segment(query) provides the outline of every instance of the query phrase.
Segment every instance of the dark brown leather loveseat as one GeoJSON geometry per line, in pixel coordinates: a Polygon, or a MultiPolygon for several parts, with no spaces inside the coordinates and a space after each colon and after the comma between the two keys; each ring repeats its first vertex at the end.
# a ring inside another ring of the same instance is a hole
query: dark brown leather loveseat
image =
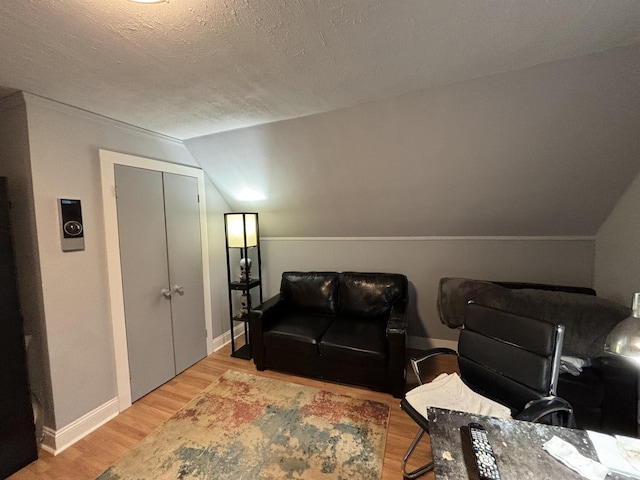
{"type": "Polygon", "coordinates": [[[406,311],[408,284],[406,276],[400,274],[344,272],[283,272],[280,293],[249,313],[251,348],[257,370],[272,369],[327,380],[364,386],[390,393],[399,398],[404,394],[405,376],[406,311]]]}

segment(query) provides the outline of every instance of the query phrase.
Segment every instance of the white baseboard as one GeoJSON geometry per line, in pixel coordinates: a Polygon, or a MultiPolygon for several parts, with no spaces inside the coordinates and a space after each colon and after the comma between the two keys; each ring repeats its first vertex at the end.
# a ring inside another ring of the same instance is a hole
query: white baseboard
{"type": "MultiPolygon", "coordinates": [[[[231,338],[230,331],[226,331],[221,335],[213,339],[213,350],[214,352],[219,350],[226,345],[231,342],[231,338]]],[[[240,323],[234,327],[234,339],[239,337],[244,334],[244,324],[240,323]]]]}
{"type": "Polygon", "coordinates": [[[43,429],[43,439],[41,447],[44,450],[54,455],[57,455],[73,444],[101,426],[119,414],[119,406],[118,397],[112,399],[57,431],[45,426],[43,429]]]}
{"type": "MultiPolygon", "coordinates": [[[[119,404],[117,396],[61,429],[55,430],[45,426],[43,430],[43,439],[41,448],[51,454],[56,455],[101,426],[119,414],[119,404]]],[[[443,347],[457,350],[457,342],[455,341],[409,336],[406,344],[410,348],[425,349],[443,347]]],[[[230,330],[212,340],[215,352],[231,341],[230,330]]],[[[238,324],[234,329],[235,339],[244,334],[244,324],[238,324]]]]}
{"type": "MultiPolygon", "coordinates": [[[[41,446],[42,449],[54,455],[58,454],[119,414],[119,402],[117,397],[112,399],[59,430],[55,430],[45,426],[43,429],[43,438],[41,446]]],[[[231,336],[229,330],[222,335],[214,338],[212,342],[214,351],[218,350],[227,344],[231,341],[231,336]]],[[[244,334],[244,328],[243,324],[238,324],[234,329],[235,339],[244,334]]]]}
{"type": "Polygon", "coordinates": [[[449,348],[457,351],[457,341],[446,340],[423,337],[409,336],[407,340],[407,347],[416,349],[425,350],[433,348],[449,348]]]}
{"type": "MultiPolygon", "coordinates": [[[[55,430],[45,426],[43,429],[43,437],[41,448],[51,454],[56,455],[104,424],[119,414],[119,402],[117,397],[112,399],[59,430],[55,430]]],[[[213,351],[217,351],[231,341],[231,336],[229,330],[223,334],[213,339],[213,351]]],[[[238,324],[234,329],[235,339],[244,334],[244,324],[238,324]]]]}

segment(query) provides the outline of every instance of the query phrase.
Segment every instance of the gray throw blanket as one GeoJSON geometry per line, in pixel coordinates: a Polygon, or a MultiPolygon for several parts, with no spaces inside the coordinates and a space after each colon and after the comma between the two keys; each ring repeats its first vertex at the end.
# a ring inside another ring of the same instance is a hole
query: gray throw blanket
{"type": "Polygon", "coordinates": [[[486,281],[461,278],[442,278],[440,282],[437,307],[442,323],[452,328],[462,327],[466,304],[471,300],[482,305],[565,326],[565,337],[563,347],[563,355],[574,356],[582,358],[592,358],[603,355],[603,347],[607,335],[616,324],[631,314],[630,308],[592,295],[535,289],[511,289],[486,281]]]}

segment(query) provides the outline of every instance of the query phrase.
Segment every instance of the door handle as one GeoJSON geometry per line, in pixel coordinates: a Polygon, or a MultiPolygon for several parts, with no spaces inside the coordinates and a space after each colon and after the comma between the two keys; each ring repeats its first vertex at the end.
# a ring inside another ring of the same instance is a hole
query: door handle
{"type": "Polygon", "coordinates": [[[184,295],[184,290],[183,286],[179,285],[174,285],[173,290],[180,295],[184,295]]]}
{"type": "Polygon", "coordinates": [[[166,288],[162,288],[160,292],[163,297],[164,295],[164,298],[169,299],[171,298],[171,290],[170,290],[166,288]]]}

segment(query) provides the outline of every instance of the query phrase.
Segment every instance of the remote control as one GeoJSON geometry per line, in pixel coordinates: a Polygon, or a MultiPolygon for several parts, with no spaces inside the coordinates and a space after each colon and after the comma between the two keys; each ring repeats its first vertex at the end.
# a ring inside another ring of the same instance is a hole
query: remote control
{"type": "Polygon", "coordinates": [[[485,480],[501,480],[493,450],[488,440],[487,433],[483,426],[477,423],[470,423],[468,426],[475,461],[480,479],[485,480]]]}

